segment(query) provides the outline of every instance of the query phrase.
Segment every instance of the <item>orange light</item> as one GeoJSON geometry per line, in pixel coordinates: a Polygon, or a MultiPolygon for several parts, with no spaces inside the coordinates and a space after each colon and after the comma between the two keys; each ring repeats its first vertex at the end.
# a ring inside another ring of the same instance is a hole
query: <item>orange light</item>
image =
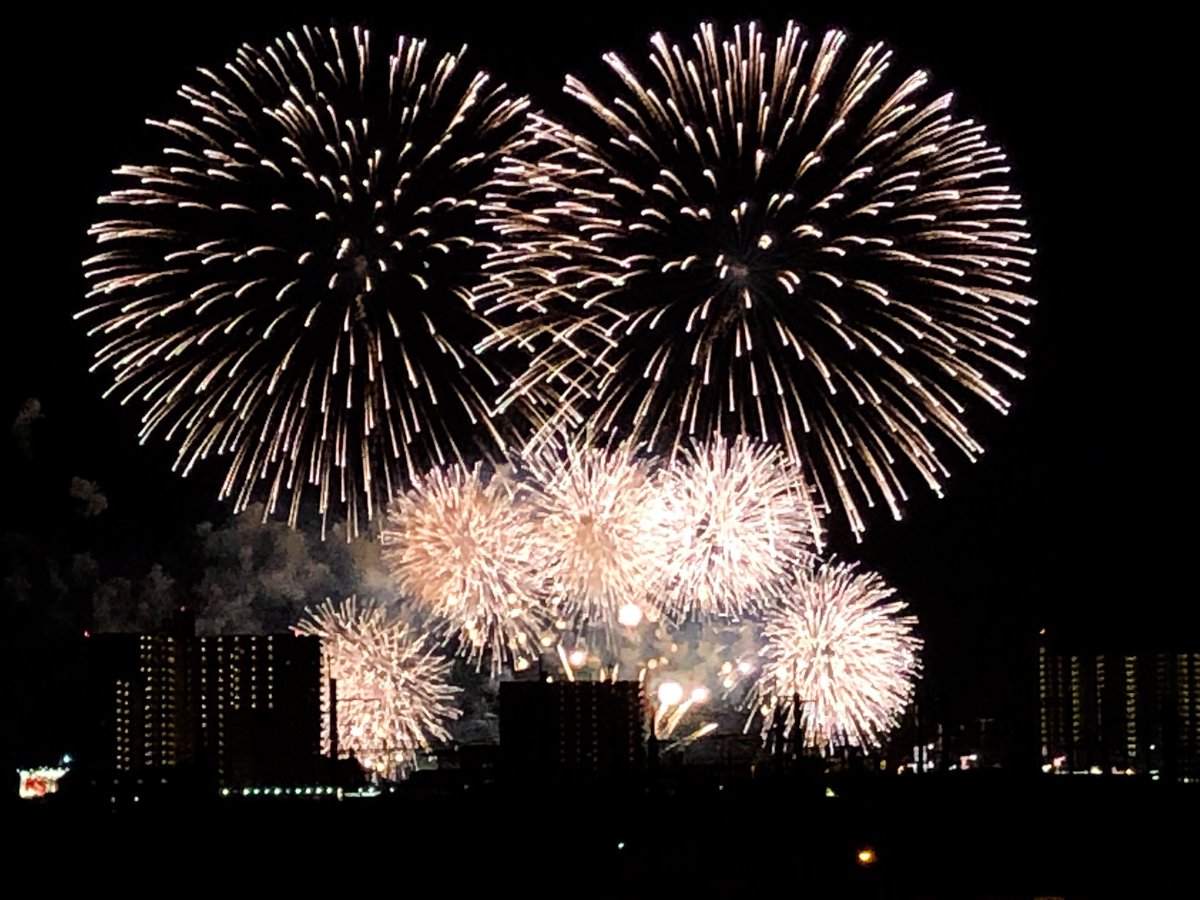
{"type": "Polygon", "coordinates": [[[856,857],[859,864],[864,867],[869,867],[877,861],[877,855],[873,848],[869,847],[864,847],[857,852],[856,857]]]}

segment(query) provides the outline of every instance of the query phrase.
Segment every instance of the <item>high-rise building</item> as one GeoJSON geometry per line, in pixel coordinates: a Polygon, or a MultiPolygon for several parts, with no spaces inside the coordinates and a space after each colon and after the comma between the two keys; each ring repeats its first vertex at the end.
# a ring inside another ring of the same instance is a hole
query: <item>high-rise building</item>
{"type": "Polygon", "coordinates": [[[89,638],[89,673],[91,721],[90,765],[117,772],[187,766],[222,787],[301,782],[311,777],[321,744],[321,672],[319,639],[286,635],[245,635],[202,637],[178,634],[156,635],[106,634],[89,638]]]}
{"type": "Polygon", "coordinates": [[[584,682],[511,681],[500,684],[500,721],[501,761],[506,777],[609,779],[638,773],[646,761],[646,699],[642,684],[636,681],[584,682]]]}
{"type": "Polygon", "coordinates": [[[1038,648],[1041,749],[1045,771],[1145,774],[1170,779],[1200,780],[1200,652],[1158,651],[1083,652],[1080,648],[1061,647],[1044,638],[1038,648]]]}

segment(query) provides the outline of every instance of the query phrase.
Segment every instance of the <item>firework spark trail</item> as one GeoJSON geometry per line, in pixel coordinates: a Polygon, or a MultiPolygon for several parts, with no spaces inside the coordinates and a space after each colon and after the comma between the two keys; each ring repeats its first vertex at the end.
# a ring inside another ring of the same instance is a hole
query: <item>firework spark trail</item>
{"type": "Polygon", "coordinates": [[[889,599],[895,593],[876,573],[858,571],[854,564],[832,562],[799,570],[793,593],[765,615],[762,667],[755,689],[751,713],[762,713],[764,737],[771,731],[777,713],[782,713],[788,733],[796,726],[793,698],[799,697],[805,744],[812,746],[848,745],[865,746],[878,744],[880,735],[893,726],[910,698],[920,667],[918,655],[924,642],[914,633],[915,617],[901,614],[906,604],[889,599]]]}
{"type": "Polygon", "coordinates": [[[493,674],[509,659],[519,666],[537,652],[537,638],[546,623],[537,602],[539,562],[538,522],[529,503],[520,496],[521,487],[508,477],[486,476],[478,463],[472,468],[457,464],[416,477],[411,489],[397,496],[388,507],[380,537],[382,559],[400,593],[441,622],[437,627],[444,639],[458,641],[459,651],[477,664],[488,654],[493,674]]]}
{"type": "MultiPolygon", "coordinates": [[[[306,610],[306,617],[294,628],[298,633],[320,637],[325,670],[338,684],[338,744],[341,751],[352,752],[364,767],[391,778],[411,767],[420,753],[429,751],[433,743],[450,739],[446,725],[460,716],[457,700],[461,690],[448,682],[452,661],[426,648],[428,637],[411,633],[407,626],[381,606],[359,603],[353,596],[336,605],[329,600],[314,609],[306,610]]],[[[324,751],[329,752],[329,737],[326,733],[324,751]]]]}
{"type": "MultiPolygon", "coordinates": [[[[491,291],[480,269],[499,248],[486,218],[497,216],[503,200],[488,200],[500,161],[519,156],[528,139],[520,130],[530,103],[463,64],[465,49],[439,56],[421,40],[401,36],[391,47],[378,47],[366,29],[305,29],[260,48],[243,45],[223,68],[199,70],[199,81],[178,90],[186,106],[176,117],[148,122],[168,140],[157,162],[118,168],[123,186],[98,199],[111,216],[90,227],[97,251],[84,264],[92,307],[83,311],[99,344],[93,369],[111,369],[114,383],[107,393],[143,405],[141,440],[158,434],[177,445],[176,467],[185,473],[212,454],[230,459],[221,492],[241,510],[260,494],[273,514],[283,504],[293,525],[305,497],[315,495],[322,518],[343,507],[354,530],[415,473],[476,452],[502,451],[518,429],[492,414],[510,359],[479,357],[477,345],[494,330],[480,309],[491,291]]],[[[513,412],[541,416],[525,404],[513,412]]]]}
{"type": "Polygon", "coordinates": [[[980,123],[953,113],[950,94],[931,95],[926,72],[902,73],[882,43],[852,53],[848,36],[835,30],[813,39],[793,23],[772,44],[756,25],[738,26],[727,40],[706,24],[681,48],[655,35],[648,76],[642,77],[613,53],[604,57],[620,84],[609,101],[572,76],[565,91],[582,106],[574,132],[540,116],[529,128],[530,140],[549,147],[535,163],[509,161],[502,181],[532,186],[511,203],[510,229],[519,248],[490,261],[510,282],[499,302],[520,308],[525,315],[496,342],[541,344],[534,365],[508,389],[508,400],[550,383],[601,432],[617,427],[661,451],[697,435],[745,433],[782,444],[810,475],[826,507],[839,506],[856,536],[866,527],[863,508],[883,504],[899,519],[913,474],[939,494],[948,471],[941,456],[951,446],[973,459],[983,450],[965,423],[971,405],[1010,408],[996,381],[1019,377],[1032,249],[1020,198],[1008,184],[1009,166],[980,123]]]}
{"type": "Polygon", "coordinates": [[[750,676],[754,673],[761,648],[761,627],[751,622],[732,623],[717,621],[705,623],[689,622],[679,627],[664,621],[648,631],[640,644],[623,646],[622,661],[656,694],[662,683],[672,681],[680,684],[686,697],[704,705],[709,714],[734,713],[744,696],[750,676]]]}
{"type": "Polygon", "coordinates": [[[660,496],[653,477],[652,463],[637,456],[629,444],[608,450],[567,441],[565,451],[545,449],[528,460],[534,489],[530,498],[538,524],[534,534],[546,602],[577,627],[588,626],[609,634],[631,615],[628,605],[635,604],[643,611],[656,601],[662,575],[662,559],[673,536],[662,513],[660,496]]]}
{"type": "Polygon", "coordinates": [[[765,601],[787,589],[793,568],[807,561],[816,548],[820,536],[818,516],[799,467],[780,450],[742,436],[731,442],[720,436],[688,448],[665,469],[659,489],[671,538],[657,554],[664,571],[664,603],[672,618],[740,617],[758,610],[765,601]]]}
{"type": "Polygon", "coordinates": [[[720,729],[737,733],[746,719],[743,710],[747,692],[753,682],[761,645],[761,628],[756,622],[719,619],[672,622],[656,605],[649,605],[637,621],[574,624],[563,619],[555,623],[556,634],[546,635],[540,640],[548,655],[556,657],[559,670],[568,681],[597,679],[601,681],[633,678],[644,683],[655,708],[654,724],[658,738],[669,739],[682,727],[695,728],[691,734],[671,745],[671,749],[688,745],[720,729]],[[674,685],[676,689],[663,693],[664,685],[674,685]]]}

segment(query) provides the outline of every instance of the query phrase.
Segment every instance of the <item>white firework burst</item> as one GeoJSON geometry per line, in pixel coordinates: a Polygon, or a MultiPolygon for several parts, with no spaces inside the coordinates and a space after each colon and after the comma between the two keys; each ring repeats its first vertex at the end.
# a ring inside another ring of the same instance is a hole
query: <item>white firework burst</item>
{"type": "MultiPolygon", "coordinates": [[[[295,631],[320,638],[325,673],[337,681],[337,715],[339,755],[353,754],[363,766],[389,779],[410,768],[420,753],[429,751],[434,743],[450,739],[446,725],[461,715],[457,702],[460,689],[448,682],[452,660],[427,648],[428,637],[413,633],[408,626],[382,606],[360,603],[353,596],[335,605],[330,599],[307,612],[295,631]]],[[[324,751],[330,752],[330,735],[326,730],[324,751]]]]}
{"type": "Polygon", "coordinates": [[[544,622],[537,604],[536,581],[537,522],[528,503],[516,495],[523,489],[508,476],[486,476],[477,462],[471,469],[459,463],[432,471],[415,479],[411,489],[401,494],[389,505],[381,534],[382,558],[400,593],[419,608],[436,617],[443,638],[458,641],[460,652],[477,663],[487,654],[494,673],[507,661],[527,662],[536,651],[536,639],[544,622]]]}
{"type": "Polygon", "coordinates": [[[538,550],[542,587],[549,604],[577,625],[611,630],[630,617],[630,603],[642,609],[655,602],[662,576],[662,557],[671,538],[649,461],[639,458],[632,447],[626,444],[611,450],[568,443],[564,451],[544,449],[531,457],[530,468],[536,482],[531,502],[536,512],[538,550]]]}
{"type": "Polygon", "coordinates": [[[97,343],[95,368],[112,370],[111,394],[143,406],[141,439],[160,435],[177,444],[177,468],[186,474],[207,457],[223,456],[228,463],[221,493],[241,510],[257,498],[294,524],[305,499],[315,500],[322,516],[341,509],[354,530],[417,472],[465,454],[501,452],[529,426],[493,415],[497,389],[525,365],[518,357],[480,359],[475,346],[495,329],[480,307],[491,290],[484,264],[499,248],[486,211],[500,161],[521,155],[528,102],[467,63],[465,47],[446,54],[409,35],[381,41],[365,28],[304,28],[261,47],[243,45],[225,65],[199,69],[195,84],[180,88],[181,108],[171,117],[149,123],[167,144],[149,163],[118,168],[121,187],[98,199],[107,216],[90,227],[96,250],[84,263],[90,307],[82,312],[97,343]]]}
{"type": "Polygon", "coordinates": [[[506,226],[521,246],[489,261],[511,287],[500,300],[524,312],[502,342],[537,345],[536,361],[510,386],[510,399],[549,384],[600,434],[616,426],[657,453],[686,445],[695,435],[747,433],[780,444],[803,466],[826,508],[839,509],[855,535],[866,529],[865,508],[883,506],[899,519],[914,481],[942,493],[950,451],[975,460],[983,448],[967,427],[974,407],[1008,411],[1005,383],[1022,377],[1033,249],[1021,198],[1010,183],[1010,165],[980,122],[956,112],[951,94],[932,91],[929,73],[902,69],[881,42],[855,47],[844,32],[811,33],[791,22],[774,39],[753,23],[723,33],[707,22],[686,42],[655,34],[648,64],[641,72],[613,53],[603,57],[611,72],[604,90],[569,76],[564,90],[577,104],[571,129],[535,115],[529,138],[546,149],[536,163],[511,161],[504,180],[512,185],[506,226]]]}
{"type": "Polygon", "coordinates": [[[880,735],[895,725],[910,698],[920,669],[919,654],[923,641],[914,632],[916,618],[902,613],[906,603],[890,599],[895,592],[875,573],[858,571],[855,564],[832,562],[799,570],[793,591],[765,614],[763,661],[755,692],[755,710],[762,713],[764,737],[773,729],[779,716],[787,733],[796,727],[795,707],[798,700],[804,742],[810,746],[877,746],[880,735]]]}
{"type": "Polygon", "coordinates": [[[693,617],[741,617],[760,609],[767,600],[781,595],[789,586],[795,566],[806,562],[820,544],[819,518],[799,465],[791,461],[782,450],[741,436],[731,442],[718,435],[681,453],[662,473],[660,487],[661,503],[672,539],[663,545],[659,558],[664,570],[664,603],[669,614],[677,620],[693,617]]]}

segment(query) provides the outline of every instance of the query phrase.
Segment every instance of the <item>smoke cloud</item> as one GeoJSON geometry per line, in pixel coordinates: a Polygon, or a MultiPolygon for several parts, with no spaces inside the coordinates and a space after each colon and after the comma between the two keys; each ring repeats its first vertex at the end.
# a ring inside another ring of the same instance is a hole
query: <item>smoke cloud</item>
{"type": "Polygon", "coordinates": [[[108,506],[108,499],[96,483],[80,477],[74,477],[71,482],[69,491],[71,497],[78,501],[77,509],[84,518],[92,518],[101,514],[108,506]]]}
{"type": "Polygon", "coordinates": [[[33,456],[33,446],[32,439],[33,423],[39,419],[44,418],[40,401],[36,398],[28,398],[23,404],[12,423],[11,430],[22,453],[28,458],[33,456]]]}

